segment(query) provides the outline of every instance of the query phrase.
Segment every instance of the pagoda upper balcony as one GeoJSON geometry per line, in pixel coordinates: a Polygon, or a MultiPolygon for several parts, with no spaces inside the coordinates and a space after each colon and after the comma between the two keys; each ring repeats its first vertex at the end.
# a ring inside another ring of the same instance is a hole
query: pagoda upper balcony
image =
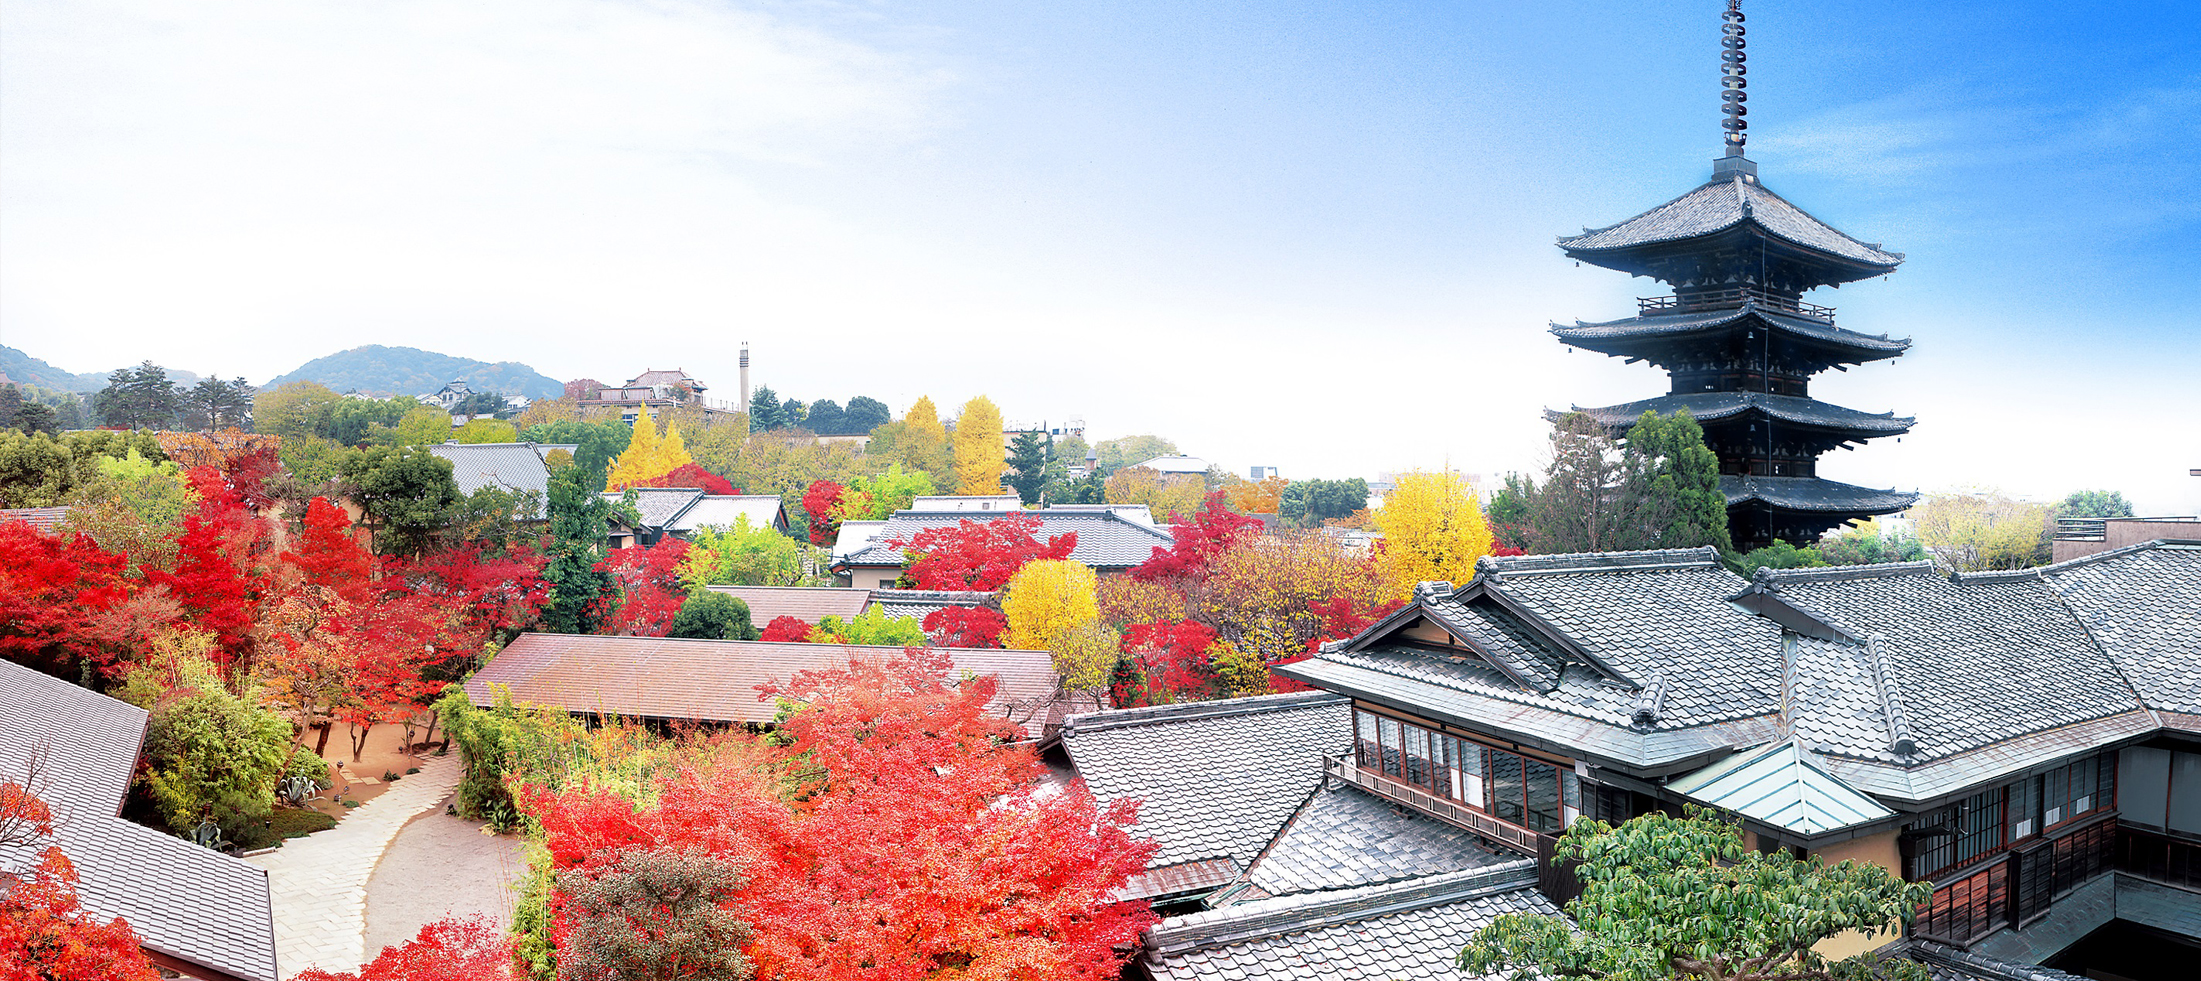
{"type": "Polygon", "coordinates": [[[1639,298],[1639,315],[1648,317],[1736,309],[1748,302],[1765,309],[1833,324],[1835,308],[1803,302],[1797,297],[1752,287],[1738,287],[1721,289],[1694,289],[1675,295],[1639,298]]]}

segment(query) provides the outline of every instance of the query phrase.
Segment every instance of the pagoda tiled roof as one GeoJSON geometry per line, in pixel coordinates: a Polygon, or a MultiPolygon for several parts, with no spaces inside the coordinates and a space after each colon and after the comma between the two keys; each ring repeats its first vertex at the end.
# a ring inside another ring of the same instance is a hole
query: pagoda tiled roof
{"type": "Polygon", "coordinates": [[[1686,408],[1700,424],[1754,413],[1792,424],[1858,434],[1867,437],[1897,435],[1908,431],[1916,418],[1895,416],[1891,413],[1867,413],[1804,397],[1752,392],[1697,392],[1664,396],[1611,406],[1594,408],[1574,407],[1574,411],[1583,412],[1607,426],[1630,426],[1647,410],[1666,416],[1686,408]]]}
{"type": "Polygon", "coordinates": [[[1891,269],[1902,261],[1904,256],[1858,240],[1827,225],[1776,194],[1752,177],[1738,174],[1713,180],[1686,194],[1618,224],[1559,239],[1558,245],[1570,253],[1610,253],[1707,236],[1752,223],[1771,237],[1853,263],[1891,269]]]}
{"type": "Polygon", "coordinates": [[[1564,342],[1600,351],[1600,345],[1616,341],[1651,340],[1707,332],[1747,319],[1763,323],[1769,329],[1801,338],[1891,357],[1908,349],[1911,343],[1908,339],[1892,339],[1884,335],[1870,335],[1839,328],[1821,320],[1772,311],[1751,303],[1731,309],[1658,316],[1640,316],[1598,323],[1552,324],[1550,331],[1564,342]]]}
{"type": "Polygon", "coordinates": [[[1918,497],[1915,493],[1874,489],[1813,477],[1742,476],[1722,475],[1721,485],[1729,507],[1753,499],[1784,510],[1807,512],[1884,514],[1908,508],[1918,497]]]}

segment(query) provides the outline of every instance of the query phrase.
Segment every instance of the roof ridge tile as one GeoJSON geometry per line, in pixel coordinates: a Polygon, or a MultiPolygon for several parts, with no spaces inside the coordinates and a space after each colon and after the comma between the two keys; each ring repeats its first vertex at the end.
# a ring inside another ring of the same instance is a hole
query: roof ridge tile
{"type": "Polygon", "coordinates": [[[1523,858],[1493,866],[1366,886],[1257,900],[1186,915],[1149,928],[1145,937],[1150,956],[1168,956],[1323,927],[1367,920],[1390,914],[1534,888],[1536,859],[1523,858]]]}
{"type": "Polygon", "coordinates": [[[1071,715],[1063,721],[1063,734],[1066,738],[1081,734],[1140,725],[1237,716],[1345,704],[1351,701],[1348,697],[1325,691],[1311,691],[1246,697],[1242,698],[1107,710],[1071,715]]]}
{"type": "Polygon", "coordinates": [[[1804,583],[1834,582],[1892,577],[1934,571],[1934,564],[1930,561],[1887,563],[1784,569],[1761,568],[1753,574],[1753,580],[1775,586],[1804,583]]]}
{"type": "Polygon", "coordinates": [[[1499,581],[1510,576],[1548,575],[1577,573],[1709,568],[1719,565],[1718,550],[1710,545],[1696,548],[1613,552],[1569,553],[1522,556],[1484,556],[1477,561],[1477,574],[1499,581]]]}

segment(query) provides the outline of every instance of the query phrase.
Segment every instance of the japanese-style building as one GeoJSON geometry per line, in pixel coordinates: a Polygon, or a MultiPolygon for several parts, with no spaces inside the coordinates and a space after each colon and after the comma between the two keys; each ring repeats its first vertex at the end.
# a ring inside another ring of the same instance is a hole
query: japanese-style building
{"type": "Polygon", "coordinates": [[[1715,162],[1711,180],[1689,193],[1618,224],[1558,240],[1568,258],[1666,283],[1672,295],[1642,298],[1637,316],[1597,323],[1553,324],[1552,331],[1566,345],[1663,367],[1671,376],[1670,391],[1664,396],[1597,408],[1578,408],[1618,435],[1646,411],[1669,414],[1686,409],[1703,425],[1708,445],[1718,457],[1735,545],[1745,549],[1769,545],[1776,538],[1802,544],[1849,520],[1903,510],[1916,495],[1854,486],[1820,477],[1817,460],[1825,452],[1908,431],[1913,419],[1840,407],[1810,398],[1810,379],[1819,372],[1899,356],[1911,342],[1837,328],[1833,308],[1803,301],[1809,291],[1886,275],[1905,257],[1838,231],[1782,198],[1760,182],[1757,164],[1745,156],[1745,59],[1742,14],[1730,7],[1723,42],[1726,154],[1715,162]]]}

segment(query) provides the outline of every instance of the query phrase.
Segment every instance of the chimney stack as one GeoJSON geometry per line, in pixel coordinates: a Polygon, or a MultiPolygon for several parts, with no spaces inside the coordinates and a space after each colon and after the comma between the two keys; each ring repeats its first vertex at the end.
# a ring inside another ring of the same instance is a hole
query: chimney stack
{"type": "Polygon", "coordinates": [[[737,411],[747,412],[751,399],[750,380],[750,364],[749,343],[745,341],[740,345],[739,364],[740,401],[737,407],[737,411]]]}

